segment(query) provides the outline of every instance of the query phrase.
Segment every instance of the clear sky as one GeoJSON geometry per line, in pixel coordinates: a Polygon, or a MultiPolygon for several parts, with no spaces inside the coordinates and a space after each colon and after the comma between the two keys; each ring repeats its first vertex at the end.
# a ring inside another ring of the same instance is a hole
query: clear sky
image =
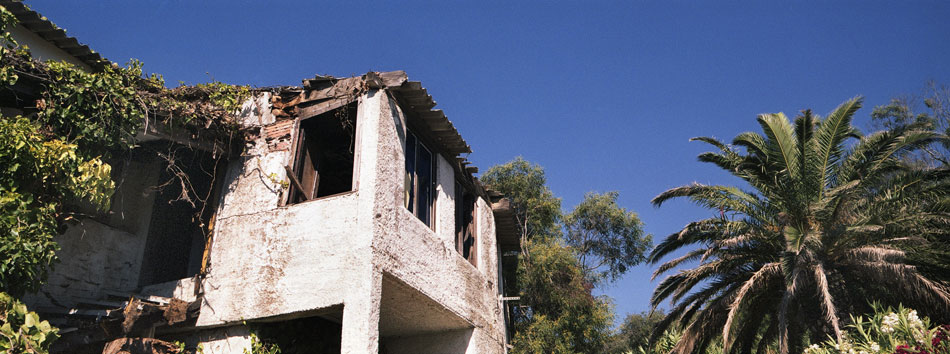
{"type": "MultiPolygon", "coordinates": [[[[345,1],[335,4],[322,1],[81,1],[45,0],[26,3],[114,62],[141,59],[147,71],[163,74],[168,84],[205,82],[210,79],[254,86],[295,85],[316,74],[350,76],[372,71],[406,70],[411,80],[420,80],[474,150],[470,157],[482,171],[520,155],[546,168],[549,185],[569,210],[589,191],[619,190],[621,205],[640,214],[647,231],[659,238],[712,213],[675,201],[655,210],[648,201],[665,189],[692,182],[736,184],[736,180],[694,159],[708,147],[687,139],[707,135],[729,140],[742,131],[757,130],[755,114],[781,111],[791,116],[808,107],[823,115],[848,98],[865,95],[865,108],[858,112],[856,125],[868,131],[870,109],[896,95],[921,92],[928,80],[950,85],[950,2],[922,1],[650,1],[605,2],[345,1]]],[[[598,291],[613,297],[619,315],[649,310],[649,297],[656,283],[649,281],[653,266],[640,266],[612,286],[598,291]]]]}

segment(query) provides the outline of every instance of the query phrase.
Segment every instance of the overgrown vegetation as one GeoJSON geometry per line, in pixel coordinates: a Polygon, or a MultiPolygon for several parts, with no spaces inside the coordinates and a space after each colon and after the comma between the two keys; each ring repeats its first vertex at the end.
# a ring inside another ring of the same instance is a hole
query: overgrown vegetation
{"type": "MultiPolygon", "coordinates": [[[[188,140],[203,141],[226,153],[233,142],[240,139],[233,114],[250,92],[247,87],[228,85],[218,82],[168,89],[159,75],[144,76],[141,63],[133,60],[125,67],[111,65],[89,72],[64,62],[39,62],[33,59],[28,48],[19,45],[5,29],[16,24],[16,18],[0,5],[2,40],[0,48],[0,81],[7,92],[21,101],[22,115],[0,117],[0,204],[0,293],[8,293],[15,297],[38,290],[56,261],[57,246],[54,239],[71,222],[81,217],[80,210],[108,211],[115,186],[109,161],[125,154],[136,145],[135,135],[154,131],[188,140]]],[[[45,346],[54,339],[53,335],[35,343],[45,346]]],[[[0,345],[15,346],[20,343],[10,339],[0,345]]],[[[31,327],[37,320],[33,314],[26,317],[31,327]]],[[[49,327],[47,322],[39,322],[38,326],[49,327]]],[[[18,324],[5,320],[4,326],[18,324]]]]}
{"type": "MultiPolygon", "coordinates": [[[[77,210],[69,205],[88,203],[100,210],[107,210],[115,185],[110,176],[111,168],[107,161],[135,146],[135,136],[144,132],[147,125],[160,125],[162,133],[184,135],[187,139],[207,141],[224,151],[228,150],[237,128],[233,115],[248,94],[248,88],[216,82],[166,90],[162,77],[155,75],[144,76],[141,63],[133,60],[125,67],[110,65],[91,73],[64,62],[38,62],[31,57],[28,48],[19,46],[5,30],[0,79],[8,90],[14,90],[18,82],[41,88],[35,102],[25,102],[25,116],[3,117],[0,123],[0,157],[5,163],[0,176],[0,290],[17,296],[37,289],[56,260],[54,236],[60,233],[67,222],[76,219],[77,210]]],[[[15,17],[2,8],[3,28],[15,25],[15,17]]]]}
{"type": "Polygon", "coordinates": [[[58,338],[58,330],[50,325],[47,321],[41,321],[35,312],[28,311],[26,306],[5,293],[0,293],[0,351],[6,353],[43,354],[48,352],[51,344],[58,338]]]}
{"type": "Polygon", "coordinates": [[[804,354],[872,354],[876,353],[901,354],[923,353],[932,354],[945,354],[950,353],[950,325],[932,326],[928,318],[920,316],[916,310],[900,306],[896,308],[883,306],[875,302],[872,306],[874,310],[867,318],[863,316],[851,316],[850,323],[840,342],[832,338],[820,343],[811,344],[804,350],[804,354]]]}

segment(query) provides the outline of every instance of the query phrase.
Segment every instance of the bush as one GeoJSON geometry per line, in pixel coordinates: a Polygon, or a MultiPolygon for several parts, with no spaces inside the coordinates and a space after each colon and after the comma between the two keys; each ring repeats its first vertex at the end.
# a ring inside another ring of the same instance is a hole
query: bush
{"type": "Polygon", "coordinates": [[[950,325],[936,326],[931,326],[929,319],[918,315],[916,310],[899,306],[896,310],[891,307],[884,308],[878,304],[873,304],[874,312],[867,320],[863,316],[851,317],[851,323],[841,343],[837,343],[833,338],[821,344],[813,344],[805,350],[805,354],[868,354],[881,353],[904,354],[950,354],[950,341],[947,336],[950,332],[950,325]]]}

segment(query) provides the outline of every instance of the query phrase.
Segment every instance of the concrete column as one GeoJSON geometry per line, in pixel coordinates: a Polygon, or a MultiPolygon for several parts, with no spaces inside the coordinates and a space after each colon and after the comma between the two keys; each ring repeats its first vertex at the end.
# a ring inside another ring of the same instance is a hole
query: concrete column
{"type": "Polygon", "coordinates": [[[379,342],[379,323],[382,282],[382,273],[373,269],[363,269],[352,276],[359,281],[354,282],[354,287],[344,303],[342,330],[341,352],[359,354],[377,354],[379,342]]]}
{"type": "Polygon", "coordinates": [[[374,226],[377,215],[376,208],[381,187],[380,179],[381,175],[379,163],[382,158],[380,140],[381,126],[388,124],[381,116],[381,104],[385,96],[382,91],[372,90],[360,97],[357,116],[358,166],[356,166],[358,195],[357,220],[357,233],[350,236],[352,247],[348,252],[347,266],[349,270],[347,276],[349,288],[344,300],[341,353],[354,353],[377,354],[379,342],[379,320],[382,279],[381,271],[375,268],[374,252],[372,247],[375,237],[374,226]]]}

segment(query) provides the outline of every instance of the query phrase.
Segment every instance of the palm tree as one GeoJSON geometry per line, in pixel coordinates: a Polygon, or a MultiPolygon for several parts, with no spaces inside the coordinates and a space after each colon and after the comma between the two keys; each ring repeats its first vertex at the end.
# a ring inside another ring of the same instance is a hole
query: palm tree
{"type": "Polygon", "coordinates": [[[684,332],[674,351],[681,353],[701,352],[715,340],[722,339],[723,352],[762,352],[777,342],[780,353],[800,352],[806,336],[814,343],[832,335],[841,340],[842,316],[867,309],[870,300],[930,309],[928,315],[946,318],[950,311],[950,258],[946,254],[950,232],[950,174],[947,169],[914,170],[895,156],[945,138],[931,131],[916,130],[882,131],[863,137],[851,124],[853,114],[861,107],[861,97],[845,101],[824,119],[806,110],[791,123],[782,113],[757,116],[765,136],[752,132],[741,133],[728,145],[709,137],[693,138],[710,144],[720,151],[700,154],[699,161],[712,163],[745,181],[753,191],[728,186],[695,184],[669,189],[651,201],[657,207],[670,199],[684,197],[715,212],[715,217],[692,222],[657,245],[648,259],[655,264],[674,251],[684,249],[685,254],[660,265],[653,276],[673,272],[658,285],[651,300],[654,307],[669,298],[674,307],[654,333],[661,333],[675,322],[684,332]],[[693,268],[672,272],[685,264],[695,264],[693,268]]]}

